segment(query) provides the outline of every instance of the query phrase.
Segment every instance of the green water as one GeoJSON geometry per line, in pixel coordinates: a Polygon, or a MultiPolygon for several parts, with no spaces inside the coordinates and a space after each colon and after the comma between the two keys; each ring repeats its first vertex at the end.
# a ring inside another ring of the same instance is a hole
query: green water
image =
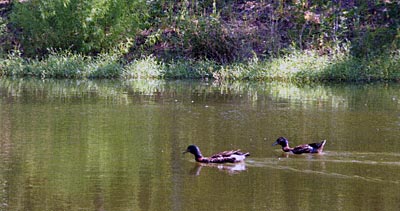
{"type": "Polygon", "coordinates": [[[96,81],[12,80],[0,79],[0,210],[169,210],[300,210],[400,210],[400,84],[301,86],[277,83],[234,83],[216,84],[198,81],[96,81]],[[219,151],[239,148],[252,154],[245,162],[234,165],[198,165],[191,154],[181,154],[189,144],[197,144],[205,156],[219,151]],[[280,136],[286,136],[293,145],[326,139],[325,153],[318,155],[289,155],[282,153],[279,147],[270,145],[280,136]]]}

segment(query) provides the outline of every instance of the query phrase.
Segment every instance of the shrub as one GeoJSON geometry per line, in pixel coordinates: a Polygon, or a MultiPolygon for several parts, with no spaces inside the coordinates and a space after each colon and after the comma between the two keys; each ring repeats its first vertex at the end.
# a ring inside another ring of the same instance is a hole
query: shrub
{"type": "Polygon", "coordinates": [[[167,64],[166,65],[166,70],[165,77],[168,78],[211,78],[216,76],[215,74],[220,67],[217,63],[211,60],[205,60],[197,61],[189,59],[190,60],[184,60],[172,61],[167,64]]]}
{"type": "Polygon", "coordinates": [[[117,46],[119,42],[124,42],[134,37],[138,29],[142,27],[145,22],[146,4],[141,0],[125,1],[127,0],[116,0],[112,1],[102,0],[32,0],[21,2],[15,1],[11,16],[11,21],[20,31],[18,37],[22,44],[25,55],[32,57],[37,55],[41,56],[48,52],[47,49],[51,48],[68,50],[85,54],[96,54],[103,51],[107,51],[117,46]]]}
{"type": "Polygon", "coordinates": [[[164,75],[164,65],[156,60],[153,56],[149,56],[143,59],[135,60],[126,65],[125,64],[124,70],[122,74],[122,77],[127,79],[130,78],[134,78],[138,79],[143,78],[162,78],[164,75]]]}
{"type": "Polygon", "coordinates": [[[368,30],[364,32],[359,32],[359,36],[352,41],[351,51],[354,56],[362,58],[362,57],[366,58],[384,54],[398,48],[399,37],[399,33],[398,29],[386,28],[378,28],[374,30],[368,30]]]}
{"type": "Polygon", "coordinates": [[[182,30],[185,30],[184,37],[184,48],[189,50],[190,56],[191,58],[200,59],[211,59],[217,62],[222,63],[228,63],[234,61],[238,56],[239,50],[237,41],[234,37],[230,35],[229,31],[221,22],[219,17],[211,16],[207,17],[200,17],[196,20],[190,21],[183,24],[182,30]]]}

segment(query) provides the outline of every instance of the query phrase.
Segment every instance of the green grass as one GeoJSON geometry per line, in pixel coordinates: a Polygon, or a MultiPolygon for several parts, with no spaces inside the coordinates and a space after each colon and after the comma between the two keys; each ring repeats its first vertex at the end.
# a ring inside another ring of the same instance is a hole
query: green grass
{"type": "Polygon", "coordinates": [[[400,50],[384,56],[377,56],[371,59],[361,59],[346,55],[326,56],[321,56],[314,52],[295,52],[283,57],[260,61],[256,57],[246,62],[221,65],[209,60],[198,61],[192,60],[181,60],[166,62],[162,62],[151,56],[132,61],[128,63],[115,54],[104,54],[94,57],[66,52],[60,53],[53,53],[43,59],[27,59],[16,54],[0,59],[0,75],[8,77],[62,78],[88,79],[101,78],[109,78],[128,79],[137,78],[146,79],[155,78],[159,79],[188,78],[213,78],[219,80],[252,80],[296,82],[359,82],[382,81],[400,81],[400,50]]]}
{"type": "Polygon", "coordinates": [[[281,58],[276,58],[264,61],[253,60],[246,63],[240,63],[225,66],[221,68],[219,73],[221,77],[230,80],[241,80],[245,79],[254,80],[268,80],[305,83],[312,82],[360,82],[383,81],[400,81],[400,50],[388,55],[377,56],[370,59],[362,59],[350,56],[344,54],[332,56],[325,55],[321,56],[313,52],[296,52],[281,58]]]}
{"type": "Polygon", "coordinates": [[[123,68],[117,56],[109,55],[101,55],[96,57],[84,56],[80,54],[74,54],[67,52],[61,53],[52,53],[43,59],[35,59],[23,58],[18,55],[10,55],[6,58],[0,60],[0,75],[4,76],[19,77],[53,78],[117,78],[121,75],[123,68]]]}

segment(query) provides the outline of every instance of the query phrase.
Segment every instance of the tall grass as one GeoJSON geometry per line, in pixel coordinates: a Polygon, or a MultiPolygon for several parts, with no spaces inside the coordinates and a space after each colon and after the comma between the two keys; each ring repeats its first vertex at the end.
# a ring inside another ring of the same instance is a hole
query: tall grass
{"type": "Polygon", "coordinates": [[[360,82],[383,81],[400,81],[400,51],[398,50],[388,55],[382,55],[369,59],[363,58],[359,58],[345,54],[339,54],[334,56],[324,55],[320,55],[316,52],[302,51],[304,52],[295,52],[283,57],[260,61],[253,59],[246,63],[240,63],[222,66],[217,73],[222,79],[233,80],[241,80],[245,79],[254,80],[269,80],[306,83],[311,82],[360,82]]]}
{"type": "Polygon", "coordinates": [[[246,62],[222,65],[210,60],[180,60],[167,62],[159,61],[154,56],[149,56],[126,63],[118,56],[114,54],[102,54],[98,56],[86,56],[69,52],[53,53],[43,59],[30,59],[24,58],[17,54],[10,55],[4,59],[0,59],[0,76],[20,77],[53,78],[117,78],[124,79],[139,78],[144,79],[155,78],[159,79],[184,78],[212,78],[218,80],[268,80],[292,82],[358,82],[381,81],[400,81],[400,52],[399,50],[385,56],[378,56],[368,60],[343,54],[334,56],[325,55],[321,56],[314,52],[305,51],[301,52],[295,52],[283,57],[266,60],[260,60],[256,57],[246,62]]]}
{"type": "Polygon", "coordinates": [[[80,54],[75,54],[67,52],[58,53],[54,52],[42,59],[36,59],[24,58],[17,54],[12,54],[4,59],[0,59],[0,75],[6,76],[17,77],[55,78],[116,78],[120,76],[123,68],[119,61],[118,57],[111,55],[100,55],[95,57],[87,56],[80,54]]]}

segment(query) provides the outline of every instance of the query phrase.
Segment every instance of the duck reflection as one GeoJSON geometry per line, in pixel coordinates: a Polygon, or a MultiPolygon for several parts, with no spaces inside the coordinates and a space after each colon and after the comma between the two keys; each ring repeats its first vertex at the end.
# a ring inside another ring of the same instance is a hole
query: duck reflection
{"type": "Polygon", "coordinates": [[[278,159],[283,158],[300,158],[315,159],[319,159],[326,158],[324,157],[325,153],[311,154],[304,154],[300,155],[296,154],[282,152],[281,154],[277,155],[277,157],[278,159]]]}
{"type": "Polygon", "coordinates": [[[205,167],[207,168],[208,167],[216,168],[221,171],[222,171],[231,175],[240,173],[241,172],[247,170],[245,162],[239,162],[237,163],[222,164],[212,163],[196,163],[189,173],[196,176],[199,176],[202,168],[205,167]]]}

